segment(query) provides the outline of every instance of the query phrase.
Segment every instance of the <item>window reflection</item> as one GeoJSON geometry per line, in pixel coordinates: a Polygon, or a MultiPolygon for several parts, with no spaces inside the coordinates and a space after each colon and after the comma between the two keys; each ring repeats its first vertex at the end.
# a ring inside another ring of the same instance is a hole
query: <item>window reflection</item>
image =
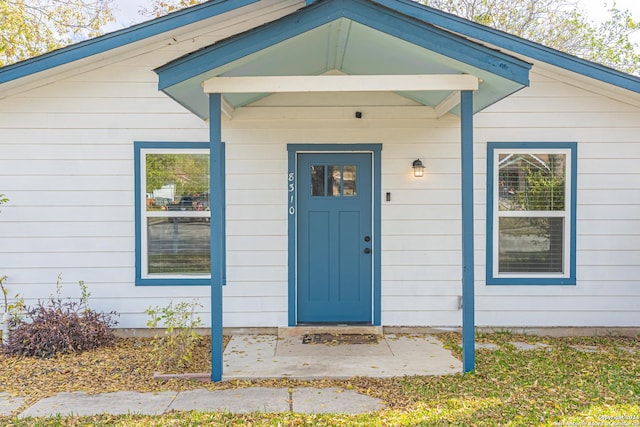
{"type": "Polygon", "coordinates": [[[564,211],[566,172],[566,154],[530,154],[506,153],[499,155],[499,210],[504,211],[564,211]]]}
{"type": "Polygon", "coordinates": [[[357,196],[357,165],[312,165],[310,170],[311,176],[311,195],[316,197],[321,196],[335,197],[346,196],[357,196]]]}
{"type": "Polygon", "coordinates": [[[179,217],[156,217],[147,219],[148,274],[208,274],[210,270],[210,229],[207,218],[179,217]]]}
{"type": "Polygon", "coordinates": [[[499,273],[525,273],[548,272],[562,273],[564,262],[564,218],[552,217],[501,217],[499,221],[499,273]]]}
{"type": "Polygon", "coordinates": [[[311,165],[311,186],[312,196],[325,196],[325,165],[311,165]]]}
{"type": "Polygon", "coordinates": [[[356,184],[356,171],[357,169],[355,165],[344,165],[343,180],[343,196],[353,196],[357,195],[356,184]]]}
{"type": "Polygon", "coordinates": [[[328,180],[328,196],[341,196],[341,167],[334,165],[327,166],[328,180]]]}
{"type": "Polygon", "coordinates": [[[144,162],[146,205],[142,222],[146,227],[145,251],[146,275],[202,275],[210,273],[210,206],[209,153],[188,153],[164,152],[162,153],[145,153],[144,162]]]}
{"type": "Polygon", "coordinates": [[[209,211],[209,156],[205,154],[146,154],[146,211],[153,211],[167,210],[172,211],[209,211]]]}

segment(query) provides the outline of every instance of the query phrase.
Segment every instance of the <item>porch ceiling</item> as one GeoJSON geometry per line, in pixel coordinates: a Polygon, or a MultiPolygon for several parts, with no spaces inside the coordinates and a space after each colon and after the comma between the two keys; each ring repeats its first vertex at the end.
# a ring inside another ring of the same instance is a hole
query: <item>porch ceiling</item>
{"type": "MultiPolygon", "coordinates": [[[[324,0],[275,22],[223,41],[170,63],[156,70],[160,77],[160,89],[203,119],[208,118],[208,102],[202,86],[204,81],[217,76],[313,76],[325,74],[369,75],[389,75],[470,74],[480,79],[480,85],[474,96],[474,113],[528,85],[528,64],[425,23],[396,13],[365,0],[324,0]]],[[[458,114],[457,92],[445,90],[403,91],[395,93],[420,105],[433,108],[437,116],[449,112],[458,114]]],[[[272,93],[223,93],[227,108],[237,109],[262,99],[272,93]]]]}

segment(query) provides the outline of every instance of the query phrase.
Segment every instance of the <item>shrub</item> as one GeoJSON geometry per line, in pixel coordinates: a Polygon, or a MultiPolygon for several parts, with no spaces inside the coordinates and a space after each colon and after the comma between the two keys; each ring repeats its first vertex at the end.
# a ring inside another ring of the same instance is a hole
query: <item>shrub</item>
{"type": "Polygon", "coordinates": [[[5,275],[0,277],[0,289],[3,295],[4,301],[4,315],[8,315],[8,320],[6,316],[3,316],[3,320],[8,323],[2,328],[2,343],[5,344],[8,342],[10,331],[15,329],[19,323],[25,307],[24,298],[17,293],[14,298],[14,301],[10,303],[8,296],[9,291],[5,284],[8,278],[9,277],[5,275]]]}
{"type": "Polygon", "coordinates": [[[194,300],[190,302],[183,301],[175,304],[171,301],[166,307],[150,307],[145,311],[150,317],[146,325],[151,328],[165,327],[164,334],[155,336],[153,340],[154,357],[158,368],[170,370],[188,368],[193,359],[194,351],[200,343],[200,337],[194,329],[201,326],[201,318],[195,314],[196,308],[203,306],[194,300]]]}
{"type": "Polygon", "coordinates": [[[51,295],[46,302],[38,301],[37,306],[25,308],[24,318],[10,337],[4,351],[10,355],[20,355],[43,358],[51,357],[58,353],[78,353],[95,348],[112,344],[115,339],[112,328],[118,323],[112,318],[117,315],[114,311],[110,313],[96,312],[88,307],[88,301],[89,293],[83,281],[79,282],[82,292],[82,296],[79,300],[65,299],[60,298],[61,285],[61,276],[58,276],[56,296],[51,295]]]}

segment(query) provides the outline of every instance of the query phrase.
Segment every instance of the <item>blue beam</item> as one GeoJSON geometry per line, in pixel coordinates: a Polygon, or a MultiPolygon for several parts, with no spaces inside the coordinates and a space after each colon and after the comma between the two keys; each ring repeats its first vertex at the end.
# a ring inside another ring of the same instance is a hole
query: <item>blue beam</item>
{"type": "Polygon", "coordinates": [[[211,331],[212,353],[212,372],[211,377],[212,381],[221,381],[223,368],[223,312],[222,287],[226,280],[225,231],[225,147],[221,139],[221,94],[209,94],[210,136],[210,201],[211,217],[210,221],[211,257],[211,331]]]}
{"type": "Polygon", "coordinates": [[[475,351],[474,288],[474,199],[473,136],[473,91],[462,91],[461,96],[461,148],[462,192],[462,335],[463,357],[463,373],[475,371],[475,351]]]}
{"type": "Polygon", "coordinates": [[[296,211],[297,207],[296,194],[295,190],[297,186],[296,150],[289,145],[288,148],[288,163],[287,186],[288,190],[287,194],[288,212],[288,297],[288,326],[292,327],[296,326],[297,322],[296,303],[297,299],[296,276],[296,243],[297,239],[296,232],[296,211]]]}
{"type": "Polygon", "coordinates": [[[382,247],[381,242],[382,238],[381,223],[381,197],[382,193],[381,178],[382,173],[381,158],[382,143],[372,150],[373,154],[374,167],[373,171],[374,175],[373,201],[374,221],[373,225],[374,229],[374,239],[373,243],[374,247],[374,271],[373,288],[374,292],[373,309],[373,326],[382,326],[381,317],[381,302],[382,298],[381,285],[381,261],[382,247]]]}

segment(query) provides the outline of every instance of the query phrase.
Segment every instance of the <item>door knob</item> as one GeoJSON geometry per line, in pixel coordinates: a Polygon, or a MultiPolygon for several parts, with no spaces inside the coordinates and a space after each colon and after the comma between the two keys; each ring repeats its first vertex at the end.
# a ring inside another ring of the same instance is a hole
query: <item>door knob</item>
{"type": "Polygon", "coordinates": [[[369,254],[371,253],[371,249],[369,248],[365,248],[364,251],[365,254],[369,254]]]}
{"type": "Polygon", "coordinates": [[[364,239],[365,242],[369,242],[371,239],[371,237],[369,236],[365,236],[364,239]]]}

